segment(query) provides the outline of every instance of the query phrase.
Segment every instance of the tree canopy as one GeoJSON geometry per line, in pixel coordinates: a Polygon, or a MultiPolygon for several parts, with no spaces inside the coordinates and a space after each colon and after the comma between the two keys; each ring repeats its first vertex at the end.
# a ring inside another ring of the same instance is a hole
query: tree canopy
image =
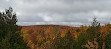
{"type": "Polygon", "coordinates": [[[20,27],[16,24],[17,22],[17,17],[15,13],[13,13],[13,10],[10,6],[9,9],[6,9],[5,12],[0,12],[0,49],[28,49],[26,42],[23,40],[23,37],[21,37],[19,32],[17,31],[20,31],[21,27],[20,27]]]}

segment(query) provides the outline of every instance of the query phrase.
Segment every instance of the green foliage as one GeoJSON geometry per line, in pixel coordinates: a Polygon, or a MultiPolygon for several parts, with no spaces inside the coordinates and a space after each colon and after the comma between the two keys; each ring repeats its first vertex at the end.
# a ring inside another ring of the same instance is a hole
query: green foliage
{"type": "Polygon", "coordinates": [[[100,24],[96,19],[97,18],[93,18],[92,26],[91,26],[86,30],[88,39],[91,41],[93,41],[94,38],[98,39],[100,32],[99,32],[101,27],[100,24]]]}
{"type": "Polygon", "coordinates": [[[74,38],[73,38],[71,33],[69,32],[71,31],[68,31],[65,36],[66,37],[61,37],[59,33],[57,37],[54,41],[53,44],[53,45],[55,49],[75,49],[75,42],[74,38]]]}
{"type": "Polygon", "coordinates": [[[10,6],[8,10],[7,8],[6,11],[2,13],[0,13],[0,49],[28,49],[27,45],[24,41],[22,37],[21,37],[19,32],[16,32],[20,30],[20,27],[16,25],[17,20],[16,15],[17,14],[13,13],[13,10],[10,6]]]}
{"type": "Polygon", "coordinates": [[[95,17],[93,19],[92,26],[95,27],[99,25],[100,25],[100,24],[95,17]]]}
{"type": "Polygon", "coordinates": [[[106,49],[111,49],[111,32],[110,35],[109,33],[105,39],[106,49]]]}
{"type": "Polygon", "coordinates": [[[77,46],[76,44],[76,48],[81,49],[85,49],[84,45],[87,43],[88,39],[85,33],[80,33],[77,40],[76,39],[77,46]]]}

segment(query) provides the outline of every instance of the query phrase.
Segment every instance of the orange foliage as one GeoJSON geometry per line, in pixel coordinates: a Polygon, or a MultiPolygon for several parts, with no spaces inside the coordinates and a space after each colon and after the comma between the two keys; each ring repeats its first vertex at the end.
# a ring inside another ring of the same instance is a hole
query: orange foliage
{"type": "Polygon", "coordinates": [[[106,26],[101,27],[100,31],[101,33],[100,37],[103,39],[104,38],[109,34],[110,31],[111,33],[111,27],[110,29],[109,24],[104,25],[106,26]]]}
{"type": "Polygon", "coordinates": [[[76,31],[74,34],[75,39],[79,38],[78,37],[78,33],[76,31]]]}
{"type": "Polygon", "coordinates": [[[68,30],[64,29],[62,29],[60,30],[61,36],[62,37],[64,37],[66,34],[68,30]]]}
{"type": "Polygon", "coordinates": [[[53,32],[53,27],[49,27],[45,30],[44,34],[49,34],[53,32]]]}
{"type": "Polygon", "coordinates": [[[59,34],[60,33],[62,38],[63,37],[64,37],[69,29],[70,33],[71,32],[72,35],[74,32],[74,37],[75,35],[77,39],[77,33],[73,30],[80,28],[78,27],[71,27],[67,26],[53,25],[38,25],[36,26],[22,26],[22,28],[21,32],[23,32],[24,41],[25,39],[28,43],[28,46],[32,47],[30,48],[33,49],[35,48],[40,49],[46,49],[51,48],[47,45],[50,45],[55,38],[56,38],[57,34],[59,34]],[[38,42],[39,44],[37,44],[38,42]],[[39,45],[40,43],[41,45],[39,45]],[[41,44],[41,43],[42,43],[43,44],[41,44]],[[39,48],[39,46],[40,46],[40,47],[39,48]]]}

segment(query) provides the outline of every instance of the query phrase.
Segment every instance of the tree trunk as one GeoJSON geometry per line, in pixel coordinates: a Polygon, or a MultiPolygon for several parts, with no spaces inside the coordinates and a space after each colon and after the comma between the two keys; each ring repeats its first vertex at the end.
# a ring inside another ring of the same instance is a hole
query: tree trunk
{"type": "Polygon", "coordinates": [[[103,42],[102,49],[105,49],[105,42],[103,42]]]}

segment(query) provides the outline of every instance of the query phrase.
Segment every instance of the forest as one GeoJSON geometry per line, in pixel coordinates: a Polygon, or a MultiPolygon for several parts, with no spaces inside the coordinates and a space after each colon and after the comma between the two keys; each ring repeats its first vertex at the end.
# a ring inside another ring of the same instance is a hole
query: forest
{"type": "Polygon", "coordinates": [[[14,13],[12,8],[10,6],[9,9],[6,9],[5,12],[0,12],[0,49],[111,49],[111,24],[107,24],[103,25],[100,24],[94,16],[92,23],[91,21],[91,25],[87,26],[88,25],[82,25],[79,27],[75,27],[60,25],[41,25],[25,26],[20,26],[16,24],[18,20],[17,19],[16,13],[14,13]]]}

